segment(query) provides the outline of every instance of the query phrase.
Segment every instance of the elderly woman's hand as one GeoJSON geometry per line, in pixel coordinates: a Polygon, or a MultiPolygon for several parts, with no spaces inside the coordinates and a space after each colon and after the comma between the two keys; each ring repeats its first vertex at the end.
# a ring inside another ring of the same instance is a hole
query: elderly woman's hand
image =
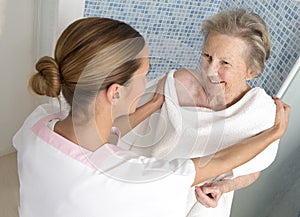
{"type": "Polygon", "coordinates": [[[197,201],[207,208],[213,208],[217,207],[218,203],[218,201],[222,195],[223,194],[222,189],[222,183],[218,182],[214,183],[211,183],[206,185],[200,186],[196,186],[195,189],[195,194],[197,201]]]}
{"type": "Polygon", "coordinates": [[[208,208],[210,207],[214,208],[218,205],[218,201],[222,195],[222,194],[236,190],[241,189],[250,185],[256,181],[260,175],[260,172],[255,172],[253,173],[244,175],[231,179],[225,179],[206,184],[202,186],[198,187],[197,185],[195,188],[195,192],[197,200],[203,205],[208,208]]]}

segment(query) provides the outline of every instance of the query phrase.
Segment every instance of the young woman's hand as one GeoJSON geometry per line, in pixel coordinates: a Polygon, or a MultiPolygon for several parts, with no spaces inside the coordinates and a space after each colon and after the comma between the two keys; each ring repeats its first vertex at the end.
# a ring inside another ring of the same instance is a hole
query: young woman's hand
{"type": "Polygon", "coordinates": [[[282,137],[286,131],[288,124],[290,113],[291,107],[283,102],[278,98],[277,97],[273,97],[274,100],[276,105],[276,115],[275,122],[273,128],[275,130],[276,134],[278,137],[278,139],[282,137]]]}
{"type": "Polygon", "coordinates": [[[156,92],[153,97],[151,101],[151,102],[155,104],[157,109],[160,109],[163,104],[165,100],[164,93],[164,88],[167,76],[167,73],[158,83],[157,87],[156,92]]]}

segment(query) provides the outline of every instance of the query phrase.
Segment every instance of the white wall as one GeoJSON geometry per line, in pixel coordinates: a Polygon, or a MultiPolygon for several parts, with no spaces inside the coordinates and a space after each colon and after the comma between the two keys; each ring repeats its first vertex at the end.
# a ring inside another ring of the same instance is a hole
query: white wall
{"type": "Polygon", "coordinates": [[[40,56],[47,55],[52,55],[55,42],[62,30],[71,22],[75,19],[83,16],[84,0],[28,0],[24,1],[18,0],[0,0],[0,57],[1,61],[0,68],[1,77],[0,82],[0,97],[1,101],[0,114],[0,122],[1,126],[0,135],[0,156],[14,151],[11,141],[13,136],[31,111],[42,101],[46,98],[41,98],[29,93],[27,88],[28,80],[32,72],[35,72],[35,63],[40,56]]]}
{"type": "Polygon", "coordinates": [[[285,135],[281,140],[278,153],[275,162],[267,170],[263,171],[261,176],[258,181],[251,186],[245,189],[236,192],[231,217],[251,217],[255,216],[264,217],[287,217],[298,216],[298,212],[300,211],[300,194],[299,190],[300,184],[300,165],[299,161],[300,151],[300,139],[299,135],[300,123],[300,93],[299,89],[300,83],[300,68],[298,72],[285,93],[282,99],[292,107],[291,115],[288,129],[285,135]]]}
{"type": "Polygon", "coordinates": [[[84,13],[84,10],[85,0],[58,0],[58,14],[57,33],[57,38],[65,28],[75,20],[80,18],[83,17],[84,13]],[[72,5],[72,10],[70,10],[70,5],[72,5]]]}
{"type": "Polygon", "coordinates": [[[0,155],[2,155],[13,151],[11,143],[12,137],[31,110],[35,101],[27,92],[27,81],[30,74],[33,70],[34,64],[34,0],[19,1],[17,0],[0,0],[0,26],[1,30],[0,37],[0,61],[1,59],[0,70],[1,75],[0,84],[0,97],[1,101],[0,112],[0,123],[1,127],[0,134],[0,155]]]}
{"type": "Polygon", "coordinates": [[[58,38],[64,29],[75,20],[79,18],[83,17],[85,0],[36,0],[37,10],[36,23],[36,27],[37,38],[36,42],[37,46],[37,58],[45,55],[53,55],[55,45],[58,38]]]}
{"type": "MultiPolygon", "coordinates": [[[[300,201],[300,176],[299,178],[294,180],[294,184],[290,186],[289,187],[286,192],[283,192],[279,199],[275,200],[275,204],[274,202],[271,210],[269,210],[267,217],[278,217],[291,216],[298,217],[300,213],[300,209],[299,205],[300,201]]],[[[298,155],[299,157],[299,153],[298,151],[298,155]]],[[[281,184],[284,185],[284,183],[281,184]]]]}

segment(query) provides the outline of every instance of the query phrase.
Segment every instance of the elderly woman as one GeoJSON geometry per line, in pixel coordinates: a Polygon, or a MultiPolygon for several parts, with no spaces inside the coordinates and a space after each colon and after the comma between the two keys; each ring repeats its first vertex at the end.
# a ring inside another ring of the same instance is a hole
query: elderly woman
{"type": "MultiPolygon", "coordinates": [[[[254,13],[248,13],[243,10],[235,10],[220,13],[204,21],[202,28],[205,39],[202,53],[201,70],[200,74],[187,69],[183,69],[176,72],[172,71],[168,74],[165,89],[166,101],[160,112],[156,113],[142,123],[132,132],[123,138],[123,146],[130,143],[136,145],[130,149],[143,154],[168,159],[186,156],[194,157],[211,154],[218,150],[223,149],[243,139],[256,135],[273,124],[275,116],[275,104],[262,88],[251,88],[246,81],[259,75],[264,68],[264,64],[270,53],[270,36],[266,24],[260,16],[254,13]],[[146,147],[144,141],[148,141],[146,147]]],[[[257,179],[260,171],[268,167],[273,161],[277,153],[278,141],[276,141],[263,152],[251,161],[235,169],[231,172],[207,181],[203,186],[196,187],[196,199],[192,189],[190,193],[187,211],[187,216],[229,216],[233,197],[233,190],[247,186],[257,179]],[[202,204],[195,202],[197,198],[202,204]],[[212,209],[207,207],[216,207],[212,209]]],[[[154,85],[147,90],[152,93],[154,85]]]]}
{"type": "MultiPolygon", "coordinates": [[[[265,23],[259,15],[241,10],[220,13],[204,21],[202,28],[205,39],[204,45],[202,51],[201,72],[199,82],[194,82],[196,80],[188,70],[182,70],[175,73],[175,77],[183,86],[191,88],[190,82],[193,81],[193,88],[196,90],[203,88],[207,96],[209,104],[215,110],[221,110],[229,113],[231,109],[248,116],[238,124],[239,128],[244,128],[245,131],[252,127],[258,127],[259,123],[259,115],[252,114],[241,108],[242,104],[249,109],[250,105],[253,106],[254,112],[260,113],[260,110],[265,109],[266,115],[261,117],[266,122],[272,123],[274,116],[274,112],[271,101],[267,99],[261,100],[265,97],[268,98],[264,90],[257,88],[250,88],[246,81],[259,75],[264,68],[264,64],[270,54],[270,36],[265,23]],[[244,122],[253,117],[253,121],[244,122]],[[262,103],[250,103],[255,101],[262,103]]],[[[246,186],[250,184],[258,178],[259,173],[252,173],[251,175],[243,176],[230,180],[223,180],[204,185],[205,186],[196,189],[197,198],[203,205],[196,204],[190,212],[190,216],[229,216],[233,193],[232,191],[246,186]],[[223,196],[219,202],[219,207],[216,206],[221,193],[232,192],[223,196]],[[204,207],[217,207],[213,209],[208,209],[204,207]]],[[[277,146],[278,142],[272,145],[270,151],[265,156],[265,163],[258,160],[257,166],[253,165],[253,172],[260,170],[259,165],[266,167],[273,161],[276,155],[277,146]]],[[[203,98],[200,91],[195,91],[193,98],[196,103],[198,99],[203,98]]],[[[235,135],[240,133],[239,139],[245,138],[245,134],[240,130],[236,130],[235,135]]],[[[230,115],[226,119],[229,127],[232,116],[230,115]]],[[[189,102],[184,102],[186,106],[189,102]]]]}
{"type": "MultiPolygon", "coordinates": [[[[200,82],[193,82],[194,88],[199,90],[203,87],[210,103],[211,107],[215,107],[214,110],[221,110],[224,105],[225,109],[222,111],[229,112],[230,109],[241,112],[245,112],[243,116],[248,115],[242,122],[249,118],[253,118],[252,122],[247,121],[247,125],[251,124],[255,128],[259,123],[259,115],[251,115],[247,112],[236,108],[240,106],[243,102],[248,103],[261,100],[261,104],[257,103],[252,103],[253,108],[258,114],[263,107],[270,114],[260,117],[267,122],[271,123],[274,116],[274,111],[269,100],[262,100],[267,94],[260,88],[250,88],[246,81],[259,75],[264,68],[264,64],[270,54],[270,36],[265,23],[257,14],[252,13],[248,13],[243,10],[236,11],[229,11],[218,14],[204,21],[202,28],[205,39],[202,54],[200,82]],[[245,99],[251,96],[251,98],[245,99]]],[[[217,181],[196,189],[197,198],[203,205],[197,204],[192,208],[189,216],[229,216],[233,193],[232,191],[246,186],[254,181],[258,178],[259,173],[254,173],[250,175],[243,176],[233,179],[217,181]],[[221,193],[232,192],[223,196],[217,209],[208,209],[204,207],[215,207],[221,193]]],[[[266,167],[274,160],[276,153],[278,143],[275,143],[265,156],[265,163],[257,160],[257,166],[253,165],[253,170],[250,172],[255,172],[255,167],[258,171],[264,168],[259,168],[260,164],[266,167]]],[[[191,73],[186,70],[181,70],[176,77],[185,86],[189,85],[189,80],[194,80],[191,73]]],[[[243,130],[239,130],[234,134],[241,133],[240,139],[245,138],[243,130]]],[[[194,100],[199,99],[200,91],[193,96],[194,100]]],[[[238,126],[243,128],[246,123],[241,123],[238,126]]],[[[247,126],[243,129],[247,131],[251,127],[247,126]]],[[[227,117],[228,123],[232,116],[227,117]]],[[[249,110],[250,105],[247,106],[249,110]]]]}

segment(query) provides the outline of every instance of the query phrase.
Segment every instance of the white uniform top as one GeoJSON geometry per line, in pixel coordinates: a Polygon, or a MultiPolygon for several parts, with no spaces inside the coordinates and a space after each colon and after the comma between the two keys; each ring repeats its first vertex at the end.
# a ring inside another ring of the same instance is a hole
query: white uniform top
{"type": "MultiPolygon", "coordinates": [[[[199,157],[211,154],[241,141],[246,138],[253,136],[270,127],[274,124],[276,109],[274,101],[260,88],[254,88],[249,91],[235,104],[221,111],[213,111],[210,109],[199,107],[182,107],[179,105],[178,98],[176,91],[175,80],[173,76],[175,70],[169,71],[164,90],[165,98],[165,102],[161,109],[155,113],[122,138],[121,137],[120,146],[145,156],[171,160],[178,158],[182,158],[199,157]]],[[[219,201],[217,208],[206,208],[196,201],[193,187],[189,194],[187,214],[189,217],[193,216],[216,217],[226,217],[230,215],[230,210],[233,197],[233,192],[223,194],[219,201]]],[[[256,157],[245,164],[233,169],[233,177],[244,175],[263,170],[269,166],[274,160],[277,152],[278,144],[277,140],[256,157]]],[[[156,81],[151,81],[148,86],[145,95],[140,102],[147,101],[151,96],[149,93],[154,93],[156,89],[156,81]]],[[[227,174],[216,178],[216,180],[224,178],[227,174]]]]}
{"type": "Polygon", "coordinates": [[[151,158],[140,157],[129,151],[125,151],[113,144],[105,144],[93,153],[84,149],[55,133],[47,126],[52,119],[61,118],[57,112],[59,108],[48,105],[38,107],[27,119],[21,128],[13,138],[13,143],[18,152],[18,168],[20,183],[20,204],[19,211],[20,217],[127,217],[159,217],[174,216],[183,217],[185,213],[188,192],[194,180],[195,172],[194,166],[191,160],[185,160],[181,159],[168,162],[151,158]]]}

